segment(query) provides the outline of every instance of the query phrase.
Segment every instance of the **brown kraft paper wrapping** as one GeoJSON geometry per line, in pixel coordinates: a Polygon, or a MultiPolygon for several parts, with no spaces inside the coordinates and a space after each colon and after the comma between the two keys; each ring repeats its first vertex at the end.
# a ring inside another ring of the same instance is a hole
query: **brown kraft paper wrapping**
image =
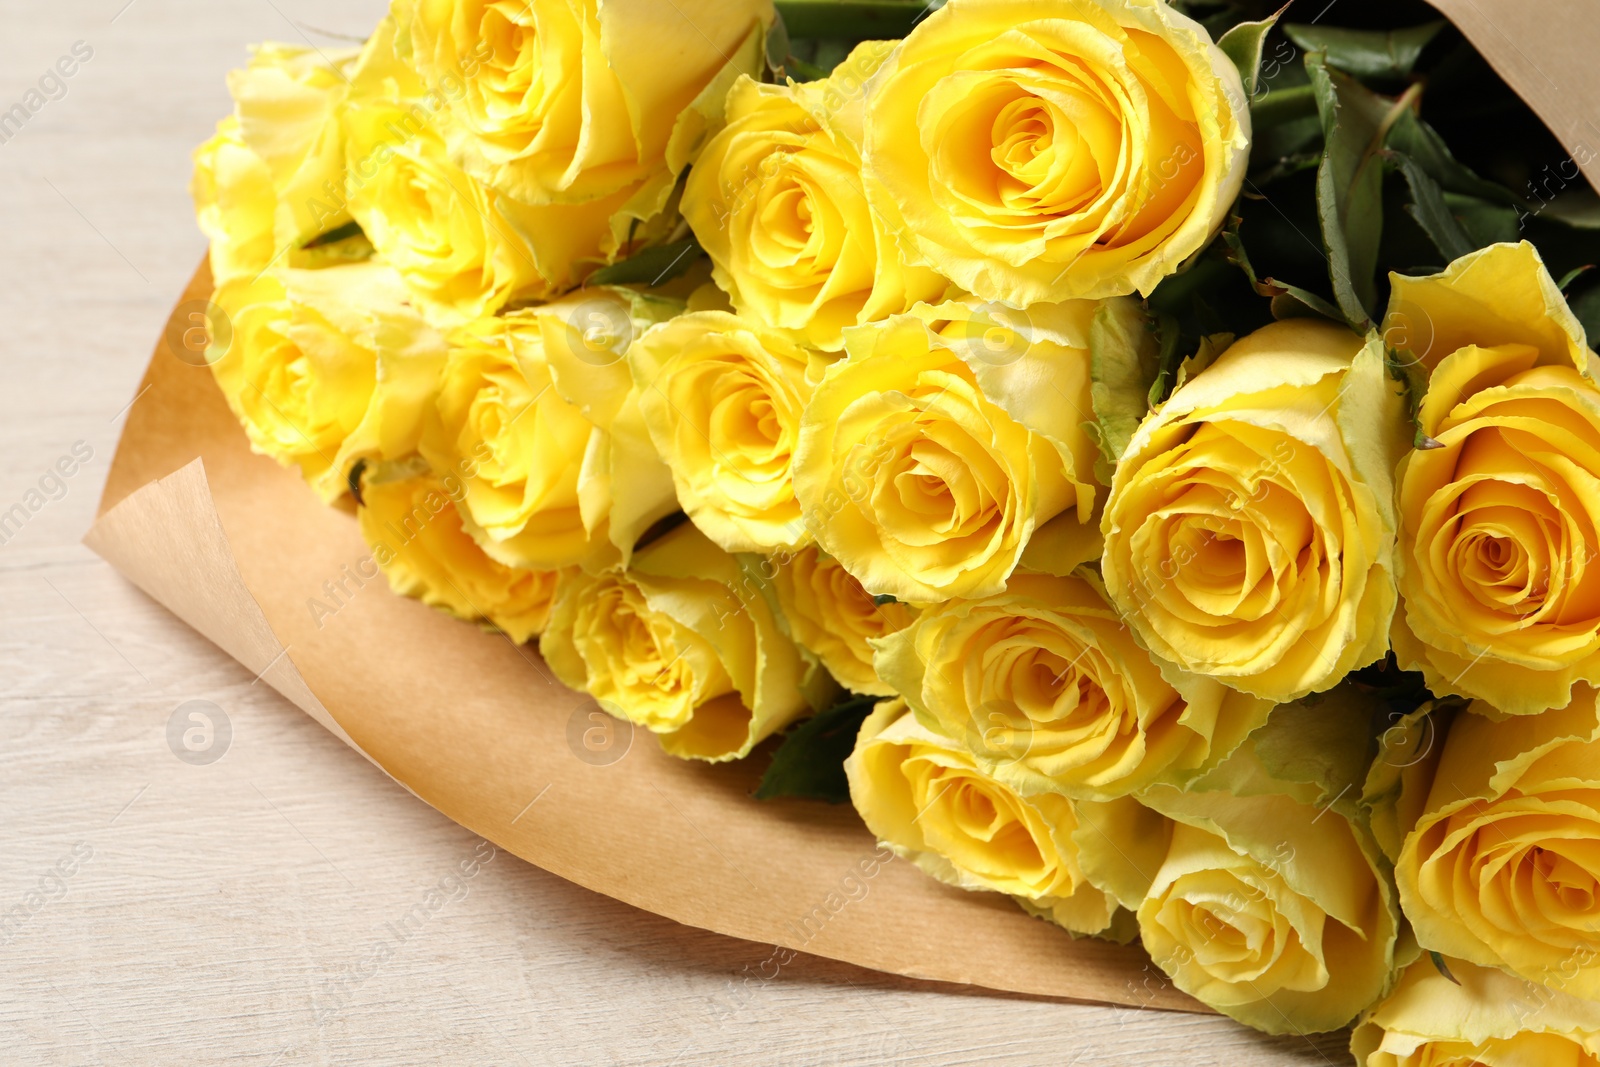
{"type": "MultiPolygon", "coordinates": [[[[252,452],[208,371],[175,343],[212,290],[204,265],[181,298],[132,405],[88,545],[135,583],[408,789],[455,821],[525,860],[591,889],[692,926],[907,976],[1023,993],[1188,1011],[1205,1010],[1161,979],[1140,949],[1081,938],[1027,916],[1005,897],[947,888],[900,859],[886,862],[849,806],[751,799],[766,757],[716,767],[673,760],[639,729],[621,758],[580,756],[595,704],[556,683],[535,652],[392,593],[374,569],[350,511],[322,506],[294,473],[252,452]],[[312,613],[313,597],[336,611],[312,613]],[[335,601],[323,583],[345,587],[335,601]]],[[[1600,68],[1589,62],[1600,33],[1588,0],[1528,5],[1505,0],[1433,0],[1544,119],[1593,183],[1600,184],[1600,68]]]]}

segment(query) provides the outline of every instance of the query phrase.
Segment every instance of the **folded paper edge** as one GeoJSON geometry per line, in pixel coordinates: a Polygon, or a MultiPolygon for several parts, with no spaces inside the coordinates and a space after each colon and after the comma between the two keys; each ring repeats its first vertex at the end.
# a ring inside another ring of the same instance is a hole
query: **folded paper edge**
{"type": "Polygon", "coordinates": [[[174,473],[147,483],[101,514],[83,538],[83,543],[140,589],[382,770],[382,766],[357,745],[311,690],[243,580],[213,499],[202,459],[198,457],[174,473]]]}

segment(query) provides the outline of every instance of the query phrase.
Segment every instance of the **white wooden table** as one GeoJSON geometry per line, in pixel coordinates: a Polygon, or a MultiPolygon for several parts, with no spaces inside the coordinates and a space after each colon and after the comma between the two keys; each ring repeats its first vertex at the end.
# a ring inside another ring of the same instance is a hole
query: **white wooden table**
{"type": "Polygon", "coordinates": [[[93,514],[121,421],[160,326],[203,250],[186,195],[190,152],[228,107],[223,73],[243,60],[247,42],[271,38],[333,46],[369,30],[386,5],[375,0],[0,0],[0,113],[19,101],[80,40],[94,53],[0,150],[0,513],[21,500],[81,440],[93,457],[60,486],[46,478],[44,504],[0,551],[0,1062],[34,1064],[313,1063],[682,1064],[1112,1064],[1238,1067],[1346,1062],[1341,1038],[1264,1040],[1222,1019],[1065,1004],[915,983],[804,956],[746,996],[729,996],[770,949],[684,927],[591,893],[503,854],[403,943],[390,928],[476,848],[477,838],[416,800],[127,583],[78,543],[93,514]],[[167,743],[168,718],[188,699],[215,701],[229,716],[233,740],[221,760],[199,767],[177,759],[167,743]]]}

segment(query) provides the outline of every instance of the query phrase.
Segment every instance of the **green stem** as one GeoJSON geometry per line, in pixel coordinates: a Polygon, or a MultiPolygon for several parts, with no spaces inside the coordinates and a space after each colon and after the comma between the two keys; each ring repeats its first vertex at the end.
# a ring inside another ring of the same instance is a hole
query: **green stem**
{"type": "Polygon", "coordinates": [[[775,7],[783,18],[790,38],[863,39],[894,39],[904,37],[931,6],[921,0],[776,0],[775,7]]]}

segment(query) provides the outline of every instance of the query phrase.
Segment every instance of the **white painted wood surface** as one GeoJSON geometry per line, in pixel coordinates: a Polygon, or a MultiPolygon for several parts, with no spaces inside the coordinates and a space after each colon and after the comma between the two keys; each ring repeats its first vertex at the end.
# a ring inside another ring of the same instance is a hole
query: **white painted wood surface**
{"type": "Polygon", "coordinates": [[[320,31],[361,36],[383,11],[379,0],[0,0],[0,112],[11,108],[80,40],[94,54],[0,151],[0,510],[20,501],[81,440],[93,455],[29,520],[0,550],[0,1062],[34,1064],[795,1064],[1283,1065],[1346,1062],[1340,1037],[1263,1039],[1223,1019],[1054,1003],[915,983],[803,956],[771,978],[759,977],[770,948],[686,928],[582,889],[498,854],[424,922],[412,910],[476,851],[476,838],[409,795],[124,581],[77,542],[90,521],[126,406],[162,323],[203,250],[187,204],[188,154],[227,109],[223,75],[260,38],[340,44],[320,31]],[[213,701],[231,723],[232,743],[219,762],[193,767],[172,754],[167,721],[188,700],[213,701]]]}

